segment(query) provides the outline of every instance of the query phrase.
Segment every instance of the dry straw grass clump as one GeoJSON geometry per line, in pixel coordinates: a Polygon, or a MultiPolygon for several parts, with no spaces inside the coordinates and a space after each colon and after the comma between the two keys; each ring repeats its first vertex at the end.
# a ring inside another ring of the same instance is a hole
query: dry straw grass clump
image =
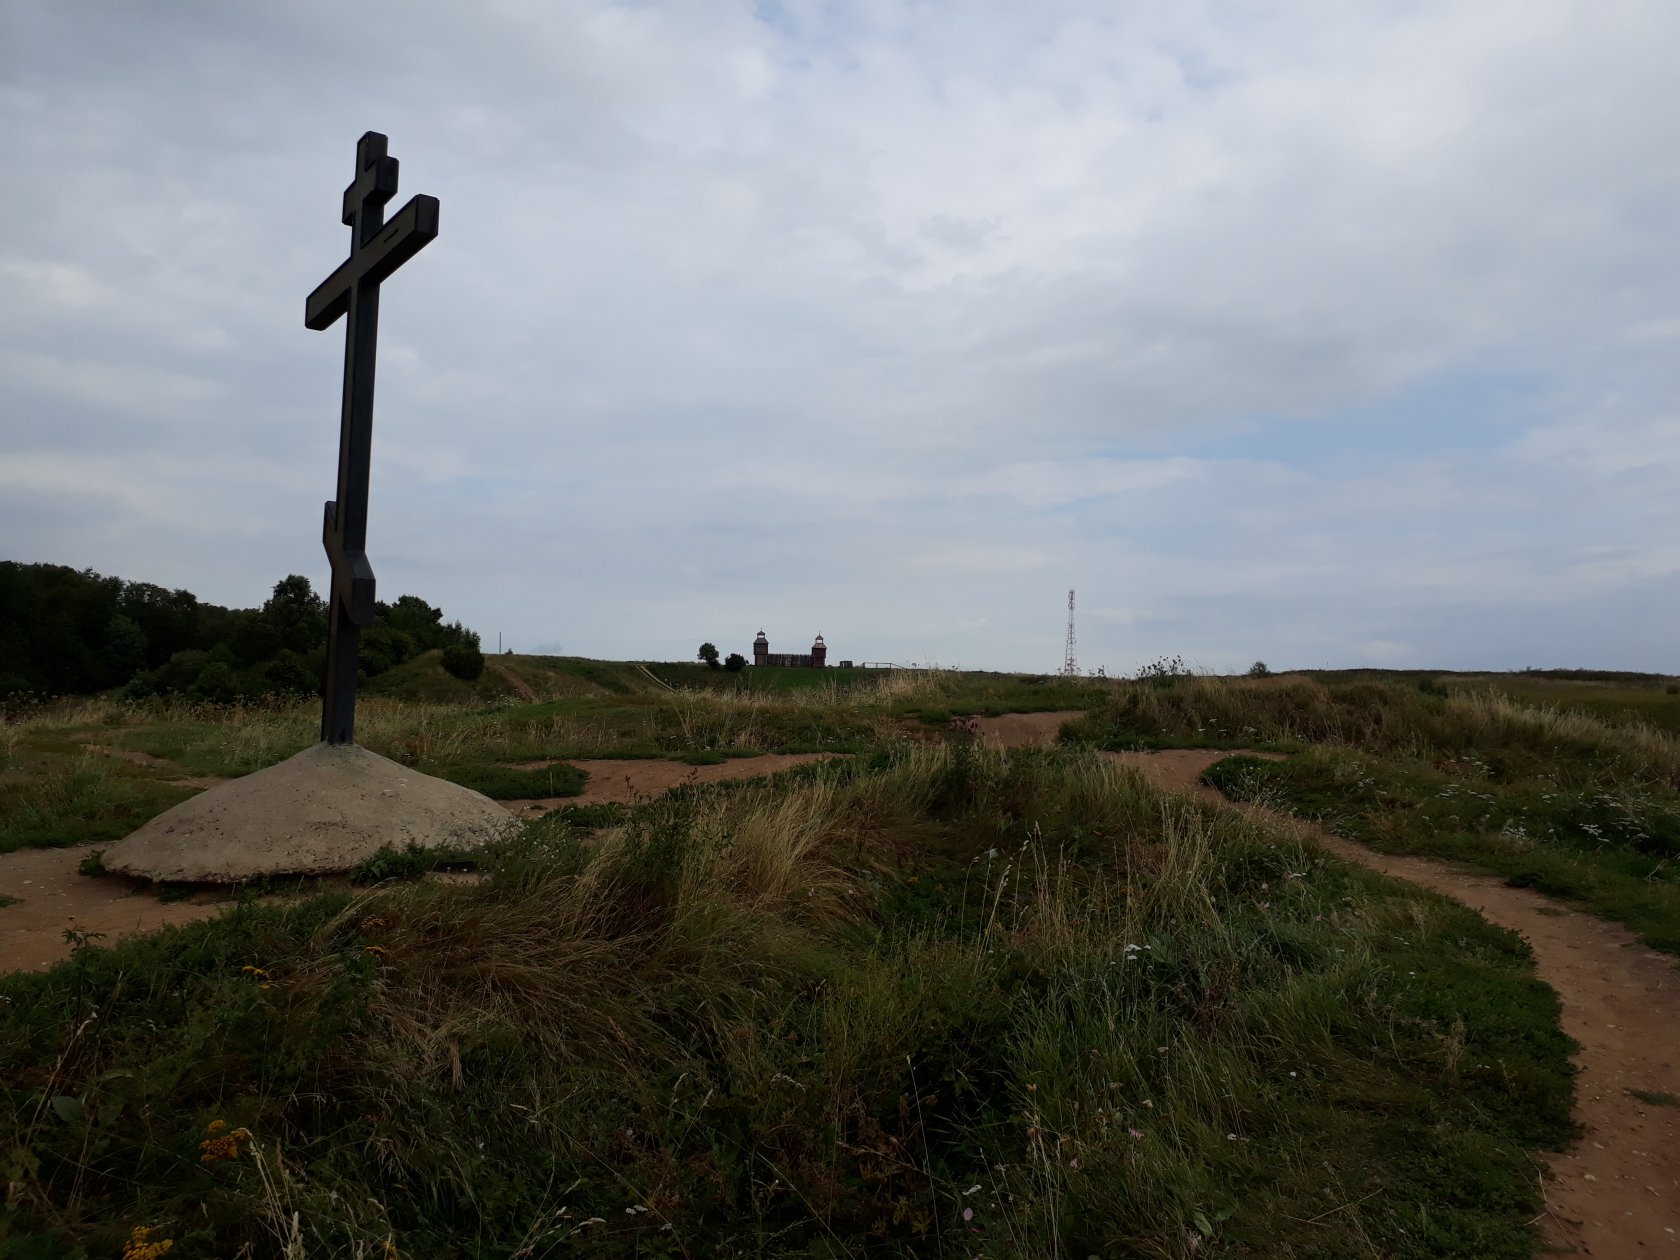
{"type": "Polygon", "coordinates": [[[1642,721],[1610,722],[1583,712],[1521,703],[1487,688],[1436,694],[1400,684],[1362,681],[1327,683],[1295,674],[1263,679],[1228,679],[1196,676],[1123,686],[1111,702],[1074,727],[1075,736],[1107,747],[1165,742],[1218,746],[1339,745],[1377,754],[1428,760],[1491,747],[1535,759],[1588,758],[1609,774],[1680,784],[1680,740],[1642,721]]]}

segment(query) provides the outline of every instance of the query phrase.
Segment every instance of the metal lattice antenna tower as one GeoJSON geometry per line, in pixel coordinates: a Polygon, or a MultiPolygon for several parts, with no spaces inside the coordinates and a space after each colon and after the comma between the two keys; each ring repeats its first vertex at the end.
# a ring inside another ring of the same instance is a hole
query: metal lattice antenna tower
{"type": "Polygon", "coordinates": [[[1068,593],[1068,618],[1066,647],[1063,674],[1070,677],[1078,675],[1076,655],[1075,615],[1075,591],[1071,588],[1068,593]]]}

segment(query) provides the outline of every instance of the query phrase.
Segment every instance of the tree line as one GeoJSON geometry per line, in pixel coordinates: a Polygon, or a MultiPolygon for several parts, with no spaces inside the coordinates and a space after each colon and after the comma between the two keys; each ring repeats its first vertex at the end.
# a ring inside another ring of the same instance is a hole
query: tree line
{"type": "MultiPolygon", "coordinates": [[[[275,584],[271,596],[259,608],[231,609],[201,601],[191,593],[57,565],[0,561],[0,698],[94,693],[120,687],[125,696],[176,695],[222,702],[270,696],[318,696],[325,677],[327,606],[306,577],[291,574],[275,584]]],[[[460,678],[477,678],[484,666],[478,634],[457,622],[443,623],[441,610],[410,594],[389,603],[378,601],[374,623],[362,631],[359,673],[371,678],[428,650],[443,649],[445,667],[460,678]]]]}

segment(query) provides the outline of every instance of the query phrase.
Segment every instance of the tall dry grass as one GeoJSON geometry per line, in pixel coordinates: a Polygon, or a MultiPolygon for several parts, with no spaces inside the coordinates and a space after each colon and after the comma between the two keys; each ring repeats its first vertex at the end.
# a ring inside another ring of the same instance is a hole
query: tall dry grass
{"type": "Polygon", "coordinates": [[[1680,740],[1644,722],[1611,722],[1576,711],[1524,704],[1490,690],[1464,690],[1438,697],[1401,684],[1360,681],[1328,684],[1299,675],[1262,679],[1228,679],[1195,676],[1165,686],[1137,683],[1121,688],[1113,701],[1074,727],[1076,737],[1105,745],[1162,738],[1215,745],[1340,745],[1382,755],[1429,760],[1474,749],[1504,749],[1541,756],[1591,757],[1610,774],[1671,784],[1680,782],[1680,740]]]}

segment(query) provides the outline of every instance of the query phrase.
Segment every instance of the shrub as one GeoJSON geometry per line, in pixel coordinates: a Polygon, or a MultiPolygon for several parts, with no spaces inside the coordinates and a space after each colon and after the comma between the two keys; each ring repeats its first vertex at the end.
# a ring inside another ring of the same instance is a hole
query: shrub
{"type": "Polygon", "coordinates": [[[216,660],[205,665],[194,684],[188,691],[188,695],[220,703],[232,703],[239,695],[239,684],[234,669],[224,661],[216,660]]]}
{"type": "Polygon", "coordinates": [[[437,771],[438,776],[498,800],[510,800],[575,796],[581,794],[587,779],[587,772],[560,760],[540,769],[523,769],[498,765],[474,765],[445,767],[437,771]]]}
{"type": "Polygon", "coordinates": [[[444,648],[441,655],[441,663],[446,672],[459,679],[470,682],[478,679],[483,673],[485,666],[485,659],[481,650],[476,646],[457,643],[444,648]]]}
{"type": "Polygon", "coordinates": [[[1137,681],[1149,683],[1156,686],[1169,687],[1181,680],[1192,676],[1182,657],[1178,655],[1168,657],[1164,655],[1138,669],[1135,677],[1137,681]]]}
{"type": "Polygon", "coordinates": [[[476,854],[463,850],[448,848],[426,848],[411,842],[400,850],[384,844],[375,853],[350,871],[349,877],[352,884],[362,886],[394,880],[413,880],[441,867],[475,865],[476,854]]]}
{"type": "Polygon", "coordinates": [[[262,671],[270,690],[281,695],[305,697],[320,694],[320,682],[302,655],[288,649],[281,649],[274,659],[265,665],[262,671]]]}
{"type": "Polygon", "coordinates": [[[747,663],[743,655],[739,653],[730,653],[724,662],[724,668],[731,672],[739,672],[743,670],[747,663]]]}

